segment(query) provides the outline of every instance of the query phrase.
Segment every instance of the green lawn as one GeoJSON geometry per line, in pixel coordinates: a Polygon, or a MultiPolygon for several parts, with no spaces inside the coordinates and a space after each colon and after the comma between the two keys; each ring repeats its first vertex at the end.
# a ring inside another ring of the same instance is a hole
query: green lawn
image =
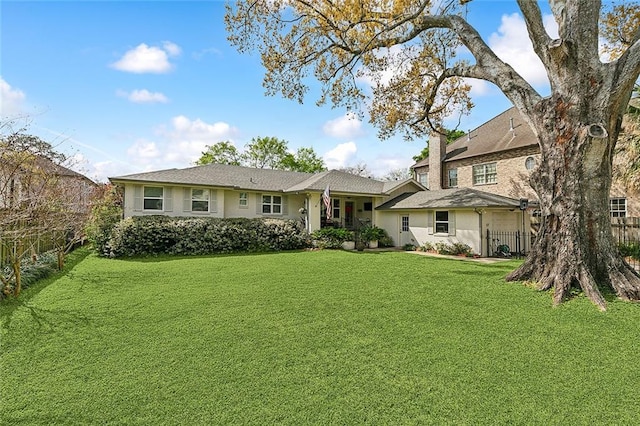
{"type": "Polygon", "coordinates": [[[516,261],[490,265],[417,256],[401,252],[373,253],[318,251],[259,255],[129,260],[108,260],[89,255],[61,277],[31,288],[20,302],[3,302],[1,308],[0,424],[14,425],[87,424],[191,425],[198,424],[564,424],[639,424],[640,420],[640,306],[612,300],[603,314],[582,296],[554,309],[549,294],[502,281],[516,261]]]}

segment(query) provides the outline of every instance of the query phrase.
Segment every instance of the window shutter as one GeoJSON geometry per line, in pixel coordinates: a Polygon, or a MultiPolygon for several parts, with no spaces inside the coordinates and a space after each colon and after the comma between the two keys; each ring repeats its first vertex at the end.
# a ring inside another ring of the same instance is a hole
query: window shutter
{"type": "Polygon", "coordinates": [[[190,212],[191,210],[191,188],[184,188],[183,193],[183,211],[186,212],[190,212]]]}
{"type": "Polygon", "coordinates": [[[258,215],[262,215],[262,195],[261,193],[257,193],[256,196],[256,214],[258,215]]]}
{"type": "Polygon", "coordinates": [[[164,211],[170,212],[173,210],[172,187],[164,187],[164,201],[163,203],[164,211]]]}
{"type": "Polygon", "coordinates": [[[287,195],[283,195],[282,198],[282,214],[284,215],[288,215],[288,197],[287,195]]]}
{"type": "Polygon", "coordinates": [[[136,211],[142,211],[143,203],[143,199],[142,192],[143,188],[139,185],[135,185],[134,188],[134,201],[133,210],[136,211]]]}
{"type": "Polygon", "coordinates": [[[434,233],[434,228],[433,230],[434,224],[434,211],[427,211],[427,232],[430,236],[431,235],[434,233]]]}
{"type": "Polygon", "coordinates": [[[448,212],[449,224],[449,235],[456,235],[456,226],[455,213],[454,211],[450,211],[448,212]]]}
{"type": "Polygon", "coordinates": [[[212,213],[216,213],[218,209],[217,202],[217,192],[219,191],[210,188],[209,193],[210,191],[209,211],[212,213]]]}

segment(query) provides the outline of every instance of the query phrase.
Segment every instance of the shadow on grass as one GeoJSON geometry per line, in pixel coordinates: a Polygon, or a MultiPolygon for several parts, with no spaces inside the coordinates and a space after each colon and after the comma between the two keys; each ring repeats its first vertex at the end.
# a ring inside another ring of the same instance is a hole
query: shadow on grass
{"type": "Polygon", "coordinates": [[[33,317],[40,326],[54,325],[45,319],[48,311],[37,308],[28,303],[43,290],[60,278],[65,276],[72,275],[72,270],[91,253],[89,249],[85,247],[81,247],[68,254],[65,259],[65,268],[61,271],[56,271],[49,276],[32,284],[17,297],[10,297],[4,300],[0,301],[0,325],[4,328],[9,329],[11,322],[12,315],[17,309],[22,307],[28,309],[33,317]]]}

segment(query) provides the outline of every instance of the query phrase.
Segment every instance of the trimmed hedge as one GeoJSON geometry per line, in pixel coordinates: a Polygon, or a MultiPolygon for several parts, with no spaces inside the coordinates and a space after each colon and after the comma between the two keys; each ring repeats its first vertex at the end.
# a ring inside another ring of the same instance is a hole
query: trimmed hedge
{"type": "Polygon", "coordinates": [[[310,237],[299,221],[274,219],[216,218],[175,218],[163,216],[145,216],[124,219],[113,228],[109,240],[98,253],[103,256],[114,257],[165,254],[196,255],[241,252],[261,252],[302,249],[310,246],[310,237]]]}

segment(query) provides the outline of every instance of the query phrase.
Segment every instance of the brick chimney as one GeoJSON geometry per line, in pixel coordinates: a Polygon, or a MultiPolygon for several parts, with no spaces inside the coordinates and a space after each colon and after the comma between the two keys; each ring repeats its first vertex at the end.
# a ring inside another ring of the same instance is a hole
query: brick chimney
{"type": "Polygon", "coordinates": [[[446,153],[446,136],[436,132],[431,132],[429,140],[429,174],[428,181],[430,190],[438,190],[443,189],[443,163],[446,153]]]}

